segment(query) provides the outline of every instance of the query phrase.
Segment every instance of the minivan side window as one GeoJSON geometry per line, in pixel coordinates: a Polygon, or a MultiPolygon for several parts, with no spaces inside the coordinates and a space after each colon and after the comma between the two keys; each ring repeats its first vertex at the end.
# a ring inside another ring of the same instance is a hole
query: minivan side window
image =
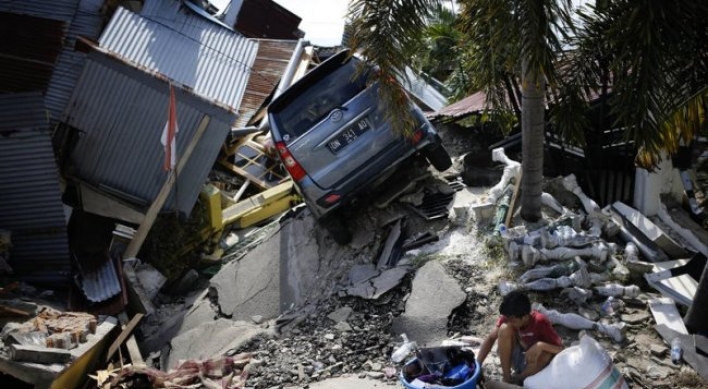
{"type": "MultiPolygon", "coordinates": [[[[286,139],[290,142],[305,133],[311,128],[324,119],[336,108],[341,108],[350,100],[366,88],[366,81],[367,75],[363,74],[352,80],[357,71],[358,60],[353,58],[340,66],[333,68],[326,74],[320,75],[308,86],[299,90],[297,94],[289,97],[290,102],[283,107],[281,111],[276,113],[281,135],[289,135],[286,139]]],[[[311,72],[317,72],[317,67],[311,72]]]]}

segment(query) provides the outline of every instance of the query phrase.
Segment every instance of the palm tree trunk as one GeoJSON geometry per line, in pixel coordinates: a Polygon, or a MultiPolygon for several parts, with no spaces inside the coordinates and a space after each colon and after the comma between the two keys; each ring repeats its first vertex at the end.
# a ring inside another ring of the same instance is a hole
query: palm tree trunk
{"type": "Polygon", "coordinates": [[[541,219],[541,199],[543,175],[543,156],[545,117],[545,103],[544,98],[545,82],[536,69],[529,69],[528,62],[524,61],[523,65],[522,100],[522,172],[521,195],[521,216],[525,221],[533,222],[541,219]]]}

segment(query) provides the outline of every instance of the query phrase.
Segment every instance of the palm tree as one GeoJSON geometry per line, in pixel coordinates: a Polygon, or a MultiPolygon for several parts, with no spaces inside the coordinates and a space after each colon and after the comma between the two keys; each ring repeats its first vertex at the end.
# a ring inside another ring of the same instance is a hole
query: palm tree
{"type": "Polygon", "coordinates": [[[422,33],[421,39],[416,50],[412,55],[412,66],[417,70],[440,81],[446,81],[453,70],[457,68],[459,62],[457,46],[461,35],[460,31],[457,27],[457,15],[453,12],[441,4],[431,10],[431,14],[426,21],[426,26],[422,33]]]}
{"type": "Polygon", "coordinates": [[[708,5],[696,0],[680,0],[669,2],[647,2],[628,0],[600,1],[579,14],[581,22],[563,64],[565,75],[561,77],[561,86],[557,91],[559,100],[564,103],[557,106],[558,127],[574,129],[573,138],[582,142],[582,131],[578,124],[579,110],[586,108],[578,101],[586,101],[589,94],[609,95],[609,107],[615,119],[614,128],[625,128],[625,140],[634,142],[640,150],[637,160],[637,164],[650,170],[657,165],[662,155],[675,153],[681,144],[689,144],[705,124],[705,111],[708,101],[708,5]]]}
{"type": "MultiPolygon", "coordinates": [[[[510,64],[521,67],[522,85],[522,154],[521,217],[528,221],[537,221],[541,216],[541,197],[543,174],[543,148],[545,121],[545,83],[557,81],[553,58],[562,45],[559,37],[570,24],[571,0],[463,0],[461,3],[469,38],[482,40],[473,42],[482,46],[479,63],[482,70],[486,65],[493,66],[499,56],[508,56],[510,64]],[[510,42],[516,45],[517,50],[508,50],[510,42]]],[[[379,92],[383,110],[394,125],[394,130],[403,133],[411,121],[403,107],[405,93],[395,80],[410,61],[407,55],[414,48],[431,10],[441,3],[436,0],[353,0],[350,7],[353,34],[349,43],[354,51],[359,51],[371,62],[379,66],[379,71],[372,80],[380,83],[379,92]]],[[[496,71],[487,69],[491,75],[496,71]]]]}

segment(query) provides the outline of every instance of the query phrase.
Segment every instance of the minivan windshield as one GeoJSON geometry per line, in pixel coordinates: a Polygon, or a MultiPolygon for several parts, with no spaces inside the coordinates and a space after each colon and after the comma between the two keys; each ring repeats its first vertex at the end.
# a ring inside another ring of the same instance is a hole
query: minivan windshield
{"type": "MultiPolygon", "coordinates": [[[[336,108],[341,108],[350,100],[366,88],[366,73],[352,79],[356,73],[358,61],[355,57],[337,67],[329,66],[323,69],[328,73],[323,75],[319,74],[304,88],[298,88],[297,92],[288,96],[289,103],[285,104],[279,112],[275,112],[281,134],[286,139],[293,140],[306,132],[313,126],[323,120],[336,108]]],[[[317,67],[311,72],[318,72],[317,67]]]]}

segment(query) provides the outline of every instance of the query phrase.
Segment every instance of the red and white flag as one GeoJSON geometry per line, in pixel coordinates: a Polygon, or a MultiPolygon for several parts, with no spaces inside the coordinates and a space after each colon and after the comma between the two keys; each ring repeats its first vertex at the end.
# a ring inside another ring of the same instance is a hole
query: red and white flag
{"type": "Polygon", "coordinates": [[[165,149],[164,170],[169,171],[174,170],[176,163],[176,135],[179,130],[177,125],[176,102],[173,85],[170,82],[170,98],[167,122],[161,136],[161,142],[165,149]]]}

